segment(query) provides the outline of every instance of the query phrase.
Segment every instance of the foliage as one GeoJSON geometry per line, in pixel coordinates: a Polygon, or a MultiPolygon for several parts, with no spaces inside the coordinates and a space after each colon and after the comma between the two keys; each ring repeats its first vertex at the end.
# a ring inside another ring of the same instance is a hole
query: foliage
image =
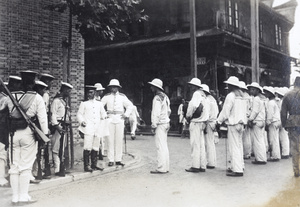
{"type": "Polygon", "coordinates": [[[90,42],[91,43],[99,42],[116,40],[121,39],[128,37],[126,30],[127,25],[133,22],[138,21],[146,21],[148,18],[148,16],[144,14],[144,11],[138,7],[140,7],[141,0],[56,0],[56,2],[46,6],[45,8],[53,11],[64,12],[69,8],[71,9],[72,16],[75,16],[77,19],[75,27],[86,41],[86,43],[90,42]]]}

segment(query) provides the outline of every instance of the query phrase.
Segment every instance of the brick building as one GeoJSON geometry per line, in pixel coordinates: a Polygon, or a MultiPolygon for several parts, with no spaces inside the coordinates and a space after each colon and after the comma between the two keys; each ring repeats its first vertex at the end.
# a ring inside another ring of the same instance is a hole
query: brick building
{"type": "MultiPolygon", "coordinates": [[[[177,109],[181,98],[190,99],[187,84],[191,77],[190,44],[189,23],[190,25],[189,0],[142,0],[142,6],[149,17],[149,21],[128,25],[128,31],[132,37],[130,41],[86,48],[85,62],[86,66],[86,80],[93,82],[97,79],[106,85],[111,77],[119,78],[126,94],[134,99],[135,104],[141,108],[146,124],[150,123],[151,100],[153,96],[147,83],[157,76],[164,81],[165,89],[170,98],[172,111],[171,118],[171,125],[176,129],[177,119],[177,109]]],[[[231,75],[235,75],[247,83],[251,82],[252,71],[251,66],[251,23],[250,0],[195,0],[197,40],[198,77],[212,89],[216,91],[221,95],[225,95],[225,86],[223,82],[231,75]]],[[[289,82],[291,57],[289,55],[289,32],[294,24],[294,16],[297,2],[292,0],[278,7],[272,7],[273,0],[259,0],[259,4],[260,78],[260,85],[281,86],[288,86],[289,82]]]]}
{"type": "MultiPolygon", "coordinates": [[[[9,75],[19,75],[19,71],[24,70],[32,70],[41,73],[49,73],[56,77],[51,87],[52,97],[56,94],[60,87],[60,83],[67,72],[62,68],[66,68],[66,50],[62,46],[62,39],[68,36],[69,21],[68,12],[63,13],[53,12],[42,8],[54,1],[48,0],[0,0],[0,75],[3,80],[7,81],[9,75]]],[[[72,119],[76,126],[76,120],[75,116],[79,105],[79,101],[83,99],[84,94],[84,42],[80,35],[73,30],[71,57],[70,66],[70,75],[69,79],[74,88],[71,95],[72,119]]]]}

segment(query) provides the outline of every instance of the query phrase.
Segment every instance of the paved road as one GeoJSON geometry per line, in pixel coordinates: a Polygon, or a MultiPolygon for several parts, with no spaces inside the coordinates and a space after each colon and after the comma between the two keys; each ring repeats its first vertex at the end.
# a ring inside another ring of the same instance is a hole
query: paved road
{"type": "MultiPolygon", "coordinates": [[[[270,163],[262,166],[252,165],[250,159],[246,161],[245,172],[243,177],[226,177],[225,172],[226,166],[225,139],[221,139],[217,145],[218,159],[218,165],[216,169],[208,170],[204,173],[187,173],[184,169],[190,167],[190,150],[189,139],[184,139],[177,137],[169,137],[169,145],[171,164],[170,169],[170,173],[162,175],[155,175],[148,173],[155,168],[155,157],[156,155],[153,137],[149,136],[138,136],[136,140],[127,140],[127,146],[128,152],[141,156],[141,162],[137,165],[113,173],[102,175],[96,178],[92,178],[69,184],[55,187],[50,189],[32,192],[31,194],[34,198],[38,199],[38,203],[30,206],[41,206],[45,207],[50,206],[68,206],[72,207],[83,206],[124,207],[232,207],[292,206],[290,207],[300,206],[300,181],[295,179],[292,174],[291,159],[281,161],[277,163],[270,163]]],[[[9,204],[10,198],[10,192],[7,192],[0,201],[2,203],[9,204]]]]}

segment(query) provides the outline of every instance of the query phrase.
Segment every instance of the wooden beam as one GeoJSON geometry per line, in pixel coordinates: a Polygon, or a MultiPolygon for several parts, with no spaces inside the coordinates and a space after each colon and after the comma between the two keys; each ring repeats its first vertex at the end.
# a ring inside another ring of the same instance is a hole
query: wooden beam
{"type": "Polygon", "coordinates": [[[259,83],[260,74],[259,67],[259,11],[259,4],[258,0],[253,0],[249,1],[251,2],[251,56],[252,76],[252,81],[255,82],[259,83]]]}

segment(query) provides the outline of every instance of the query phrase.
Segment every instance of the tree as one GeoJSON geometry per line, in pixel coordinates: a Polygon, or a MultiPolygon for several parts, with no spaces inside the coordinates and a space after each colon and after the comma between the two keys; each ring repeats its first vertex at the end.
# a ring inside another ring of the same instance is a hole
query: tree
{"type": "Polygon", "coordinates": [[[45,7],[53,11],[64,12],[69,8],[71,15],[76,17],[77,21],[75,27],[85,40],[86,44],[88,45],[91,43],[101,43],[106,41],[119,40],[126,38],[129,36],[126,30],[127,25],[135,21],[145,21],[149,18],[140,7],[141,0],[58,0],[52,4],[45,7]]]}

